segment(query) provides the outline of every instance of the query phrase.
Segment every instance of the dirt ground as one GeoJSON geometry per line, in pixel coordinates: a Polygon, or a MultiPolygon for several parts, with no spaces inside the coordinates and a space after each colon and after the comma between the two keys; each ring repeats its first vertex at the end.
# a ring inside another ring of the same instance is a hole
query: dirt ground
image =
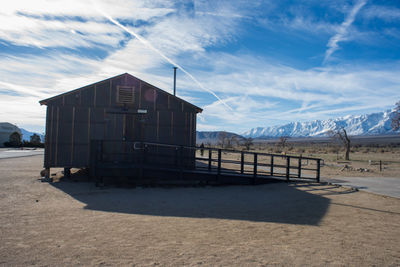
{"type": "Polygon", "coordinates": [[[350,160],[346,161],[342,159],[338,160],[336,154],[314,154],[313,156],[324,159],[325,164],[321,169],[321,175],[325,177],[355,176],[360,177],[360,176],[371,177],[400,177],[400,151],[389,151],[387,152],[368,152],[370,153],[357,152],[351,153],[350,160]],[[380,160],[382,163],[380,166],[380,160]]]}
{"type": "Polygon", "coordinates": [[[97,188],[91,183],[66,181],[43,183],[38,179],[42,165],[42,155],[22,158],[0,159],[0,265],[26,265],[55,266],[70,265],[180,266],[400,266],[400,199],[391,198],[329,185],[284,183],[250,186],[164,188],[97,188]]]}

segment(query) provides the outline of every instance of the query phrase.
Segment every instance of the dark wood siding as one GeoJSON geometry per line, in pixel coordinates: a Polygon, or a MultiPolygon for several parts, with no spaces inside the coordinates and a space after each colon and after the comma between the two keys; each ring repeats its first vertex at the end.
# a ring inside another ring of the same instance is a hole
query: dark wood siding
{"type": "Polygon", "coordinates": [[[128,74],[125,74],[73,91],[47,101],[46,128],[45,167],[84,167],[89,165],[90,158],[90,140],[97,140],[116,141],[110,149],[117,153],[124,149],[122,145],[118,144],[124,141],[142,141],[191,146],[195,146],[195,132],[196,114],[200,110],[192,105],[166,93],[159,89],[128,74]],[[117,86],[128,86],[134,88],[134,103],[126,104],[117,103],[117,86]],[[144,115],[131,114],[139,109],[146,109],[148,114],[144,115]],[[115,114],[115,110],[125,110],[127,114],[115,114]]]}

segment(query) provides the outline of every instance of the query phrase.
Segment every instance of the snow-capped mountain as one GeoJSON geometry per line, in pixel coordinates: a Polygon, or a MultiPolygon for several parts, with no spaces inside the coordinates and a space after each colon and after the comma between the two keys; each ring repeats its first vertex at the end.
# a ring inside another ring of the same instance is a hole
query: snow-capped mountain
{"type": "Polygon", "coordinates": [[[339,129],[344,127],[349,135],[378,135],[395,133],[391,127],[391,119],[394,111],[390,110],[386,110],[388,111],[363,115],[350,115],[343,117],[334,119],[322,120],[318,120],[307,122],[294,122],[287,124],[278,126],[266,127],[265,128],[261,127],[254,128],[242,134],[242,136],[255,138],[260,137],[278,137],[282,136],[297,137],[316,137],[327,136],[329,131],[339,129]]]}

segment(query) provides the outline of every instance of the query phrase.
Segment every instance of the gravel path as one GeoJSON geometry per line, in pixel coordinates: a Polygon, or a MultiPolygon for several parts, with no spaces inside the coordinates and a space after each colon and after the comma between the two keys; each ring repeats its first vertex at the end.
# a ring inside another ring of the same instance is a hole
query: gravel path
{"type": "Polygon", "coordinates": [[[352,187],[357,189],[379,194],[393,197],[400,198],[400,178],[394,177],[342,177],[338,178],[331,178],[333,179],[326,178],[322,180],[335,184],[352,187]]]}
{"type": "Polygon", "coordinates": [[[13,158],[24,157],[28,156],[43,155],[44,153],[44,149],[23,149],[25,150],[18,149],[14,149],[0,148],[0,159],[13,158]]]}

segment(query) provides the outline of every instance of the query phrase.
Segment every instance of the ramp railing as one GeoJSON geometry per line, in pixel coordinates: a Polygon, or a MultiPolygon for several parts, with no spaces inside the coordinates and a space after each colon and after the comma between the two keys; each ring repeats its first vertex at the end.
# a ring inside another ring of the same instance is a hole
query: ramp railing
{"type": "Polygon", "coordinates": [[[289,155],[236,150],[206,147],[194,147],[148,142],[132,142],[116,140],[114,141],[107,141],[97,140],[91,142],[92,152],[92,166],[101,164],[110,168],[123,168],[128,166],[140,169],[157,169],[174,170],[181,173],[194,172],[201,172],[218,175],[243,176],[256,178],[271,177],[282,179],[289,181],[295,179],[307,180],[319,182],[320,178],[321,159],[317,158],[289,155]]]}

